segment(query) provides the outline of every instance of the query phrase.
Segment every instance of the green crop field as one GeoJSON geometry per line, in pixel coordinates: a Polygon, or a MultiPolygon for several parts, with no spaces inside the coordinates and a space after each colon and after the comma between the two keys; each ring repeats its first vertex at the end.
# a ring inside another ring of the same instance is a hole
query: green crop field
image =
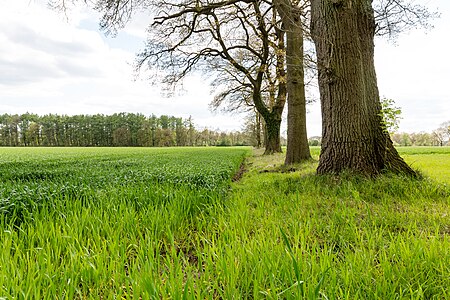
{"type": "Polygon", "coordinates": [[[436,180],[449,183],[450,185],[450,147],[401,147],[397,149],[402,156],[414,169],[421,171],[424,175],[436,180]]]}
{"type": "MultiPolygon", "coordinates": [[[[281,167],[284,155],[262,156],[251,152],[250,148],[0,148],[0,299],[450,299],[450,271],[450,148],[398,148],[406,160],[425,175],[424,179],[414,179],[387,174],[372,179],[344,174],[340,176],[317,176],[313,173],[318,162],[314,161],[295,166],[295,171],[281,167]],[[231,181],[245,157],[247,171],[238,182],[231,181]]],[[[312,148],[316,160],[320,149],[312,148]]]]}
{"type": "MultiPolygon", "coordinates": [[[[228,191],[231,178],[249,152],[249,148],[222,149],[218,148],[172,148],[166,149],[130,148],[113,149],[99,148],[0,148],[0,240],[3,247],[0,251],[0,297],[26,299],[86,298],[115,297],[143,294],[156,294],[170,276],[175,284],[175,279],[182,279],[181,265],[172,265],[169,261],[177,257],[175,240],[188,238],[197,213],[221,200],[228,191]],[[171,268],[166,270],[165,264],[171,268]]],[[[179,280],[172,290],[182,290],[183,280],[179,280]]]]}

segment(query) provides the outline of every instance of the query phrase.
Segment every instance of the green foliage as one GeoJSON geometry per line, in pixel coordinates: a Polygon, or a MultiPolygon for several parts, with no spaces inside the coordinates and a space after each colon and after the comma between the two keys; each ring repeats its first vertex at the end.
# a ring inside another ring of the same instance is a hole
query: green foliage
{"type": "Polygon", "coordinates": [[[154,115],[147,117],[141,114],[127,113],[116,113],[112,115],[97,114],[93,115],[76,115],[72,116],[51,114],[42,116],[27,113],[20,115],[12,115],[6,114],[0,115],[0,146],[83,146],[120,146],[134,146],[157,147],[180,146],[205,146],[218,145],[225,138],[230,142],[226,145],[250,145],[247,136],[241,132],[221,133],[206,129],[199,131],[195,129],[192,118],[185,120],[171,116],[163,115],[158,118],[154,115]]]}
{"type": "Polygon", "coordinates": [[[312,137],[308,139],[308,142],[309,146],[314,146],[312,147],[320,146],[321,144],[321,137],[315,136],[317,137],[312,137]]]}
{"type": "Polygon", "coordinates": [[[383,123],[384,128],[390,133],[392,133],[398,130],[400,119],[401,121],[401,114],[402,112],[400,107],[396,107],[395,105],[395,101],[392,99],[384,98],[382,99],[381,100],[381,112],[383,123]]]}
{"type": "MultiPolygon", "coordinates": [[[[450,247],[450,200],[449,177],[441,179],[441,183],[429,179],[417,180],[387,174],[376,179],[346,175],[338,176],[314,176],[315,162],[310,162],[295,166],[297,172],[285,173],[274,172],[283,162],[283,155],[251,157],[247,163],[248,171],[240,182],[230,183],[232,177],[249,148],[107,149],[42,148],[38,149],[0,149],[1,198],[16,203],[2,211],[0,219],[0,297],[28,299],[114,299],[412,299],[449,299],[450,247]],[[15,211],[21,202],[25,208],[15,211]]],[[[416,158],[448,154],[434,148],[405,148],[405,155],[416,158]]],[[[423,163],[422,170],[433,176],[432,167],[423,163]]],[[[320,148],[312,148],[313,155],[316,159],[320,148]]],[[[448,159],[441,162],[450,169],[448,159]]]]}

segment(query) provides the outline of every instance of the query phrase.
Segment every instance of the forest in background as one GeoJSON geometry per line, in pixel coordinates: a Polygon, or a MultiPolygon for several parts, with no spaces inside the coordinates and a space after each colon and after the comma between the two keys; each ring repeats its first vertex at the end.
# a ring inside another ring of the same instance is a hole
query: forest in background
{"type": "Polygon", "coordinates": [[[243,132],[222,132],[217,130],[203,129],[196,129],[191,117],[185,119],[178,117],[163,115],[158,117],[154,115],[148,116],[138,113],[116,113],[112,115],[97,114],[93,115],[69,115],[48,114],[43,116],[27,113],[20,115],[14,115],[6,114],[0,115],[0,146],[44,146],[48,147],[59,146],[71,146],[82,147],[93,146],[108,147],[112,146],[159,147],[182,146],[229,146],[252,145],[256,143],[252,127],[250,123],[243,132]]]}
{"type": "MultiPolygon", "coordinates": [[[[158,116],[154,115],[148,116],[138,113],[126,113],[122,112],[109,115],[100,114],[90,115],[69,115],[48,114],[41,116],[29,113],[21,114],[6,114],[0,115],[0,146],[17,147],[15,146],[74,147],[124,147],[128,146],[141,147],[205,146],[249,146],[260,147],[264,146],[264,125],[259,118],[255,118],[254,114],[249,114],[241,131],[227,132],[196,127],[192,118],[182,119],[184,118],[165,115],[158,116]]],[[[397,132],[390,133],[393,143],[397,146],[443,146],[448,145],[450,136],[450,122],[445,122],[437,129],[430,133],[426,132],[413,133],[397,132]]],[[[321,146],[322,137],[318,136],[313,136],[308,139],[309,146],[321,146]]],[[[286,146],[286,138],[281,136],[281,145],[286,146]]]]}

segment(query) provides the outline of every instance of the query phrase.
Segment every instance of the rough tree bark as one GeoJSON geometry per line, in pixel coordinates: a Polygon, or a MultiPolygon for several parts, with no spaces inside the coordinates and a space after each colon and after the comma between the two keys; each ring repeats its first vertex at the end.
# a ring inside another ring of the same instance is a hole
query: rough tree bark
{"type": "Polygon", "coordinates": [[[263,154],[268,155],[276,153],[280,153],[282,152],[280,140],[281,116],[273,115],[268,119],[266,119],[266,131],[267,139],[265,147],[265,152],[263,154]]]}
{"type": "Polygon", "coordinates": [[[306,160],[311,159],[307,136],[306,119],[306,96],[305,92],[303,58],[304,57],[303,42],[303,29],[301,19],[302,10],[290,0],[275,0],[274,3],[278,13],[281,17],[283,28],[286,33],[286,62],[287,84],[287,92],[288,96],[287,101],[288,106],[287,125],[287,145],[285,163],[287,165],[298,163],[306,160]]]}
{"type": "Polygon", "coordinates": [[[265,148],[264,155],[268,155],[282,152],[280,138],[280,132],[282,117],[282,113],[284,108],[286,95],[285,86],[284,84],[280,84],[279,87],[278,98],[271,109],[272,110],[268,110],[261,98],[261,93],[256,89],[253,94],[253,101],[257,110],[261,115],[264,121],[265,129],[265,148]]]}
{"type": "Polygon", "coordinates": [[[374,63],[374,45],[375,23],[371,0],[311,0],[311,31],[316,46],[319,75],[319,85],[322,113],[322,145],[319,165],[317,170],[318,174],[339,173],[346,170],[371,176],[376,175],[384,170],[415,175],[414,171],[405,163],[394,148],[389,135],[382,124],[381,108],[374,63]]]}

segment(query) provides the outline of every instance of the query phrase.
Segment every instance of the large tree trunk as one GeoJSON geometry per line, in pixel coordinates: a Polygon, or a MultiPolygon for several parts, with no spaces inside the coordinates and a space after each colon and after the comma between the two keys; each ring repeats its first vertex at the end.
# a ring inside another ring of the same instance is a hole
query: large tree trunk
{"type": "Polygon", "coordinates": [[[375,175],[384,170],[390,170],[399,173],[416,174],[413,170],[404,162],[395,149],[388,133],[382,128],[381,109],[373,57],[374,53],[374,39],[375,23],[370,0],[311,0],[311,7],[312,16],[311,23],[311,30],[316,47],[319,73],[319,84],[322,113],[322,145],[319,165],[317,170],[318,174],[339,173],[346,170],[368,175],[375,175]]]}
{"type": "Polygon", "coordinates": [[[276,153],[281,153],[282,151],[281,147],[280,138],[281,120],[282,122],[281,113],[280,115],[272,113],[269,117],[265,119],[266,137],[267,138],[265,146],[265,150],[264,155],[268,155],[276,153]]]}
{"type": "Polygon", "coordinates": [[[304,80],[304,72],[303,59],[304,55],[303,44],[303,30],[301,20],[301,10],[289,0],[278,0],[274,2],[277,10],[281,17],[284,29],[286,33],[286,47],[287,91],[288,97],[287,102],[288,106],[287,127],[287,146],[285,164],[287,165],[301,162],[306,160],[311,159],[307,136],[306,121],[306,98],[304,80]]]}

